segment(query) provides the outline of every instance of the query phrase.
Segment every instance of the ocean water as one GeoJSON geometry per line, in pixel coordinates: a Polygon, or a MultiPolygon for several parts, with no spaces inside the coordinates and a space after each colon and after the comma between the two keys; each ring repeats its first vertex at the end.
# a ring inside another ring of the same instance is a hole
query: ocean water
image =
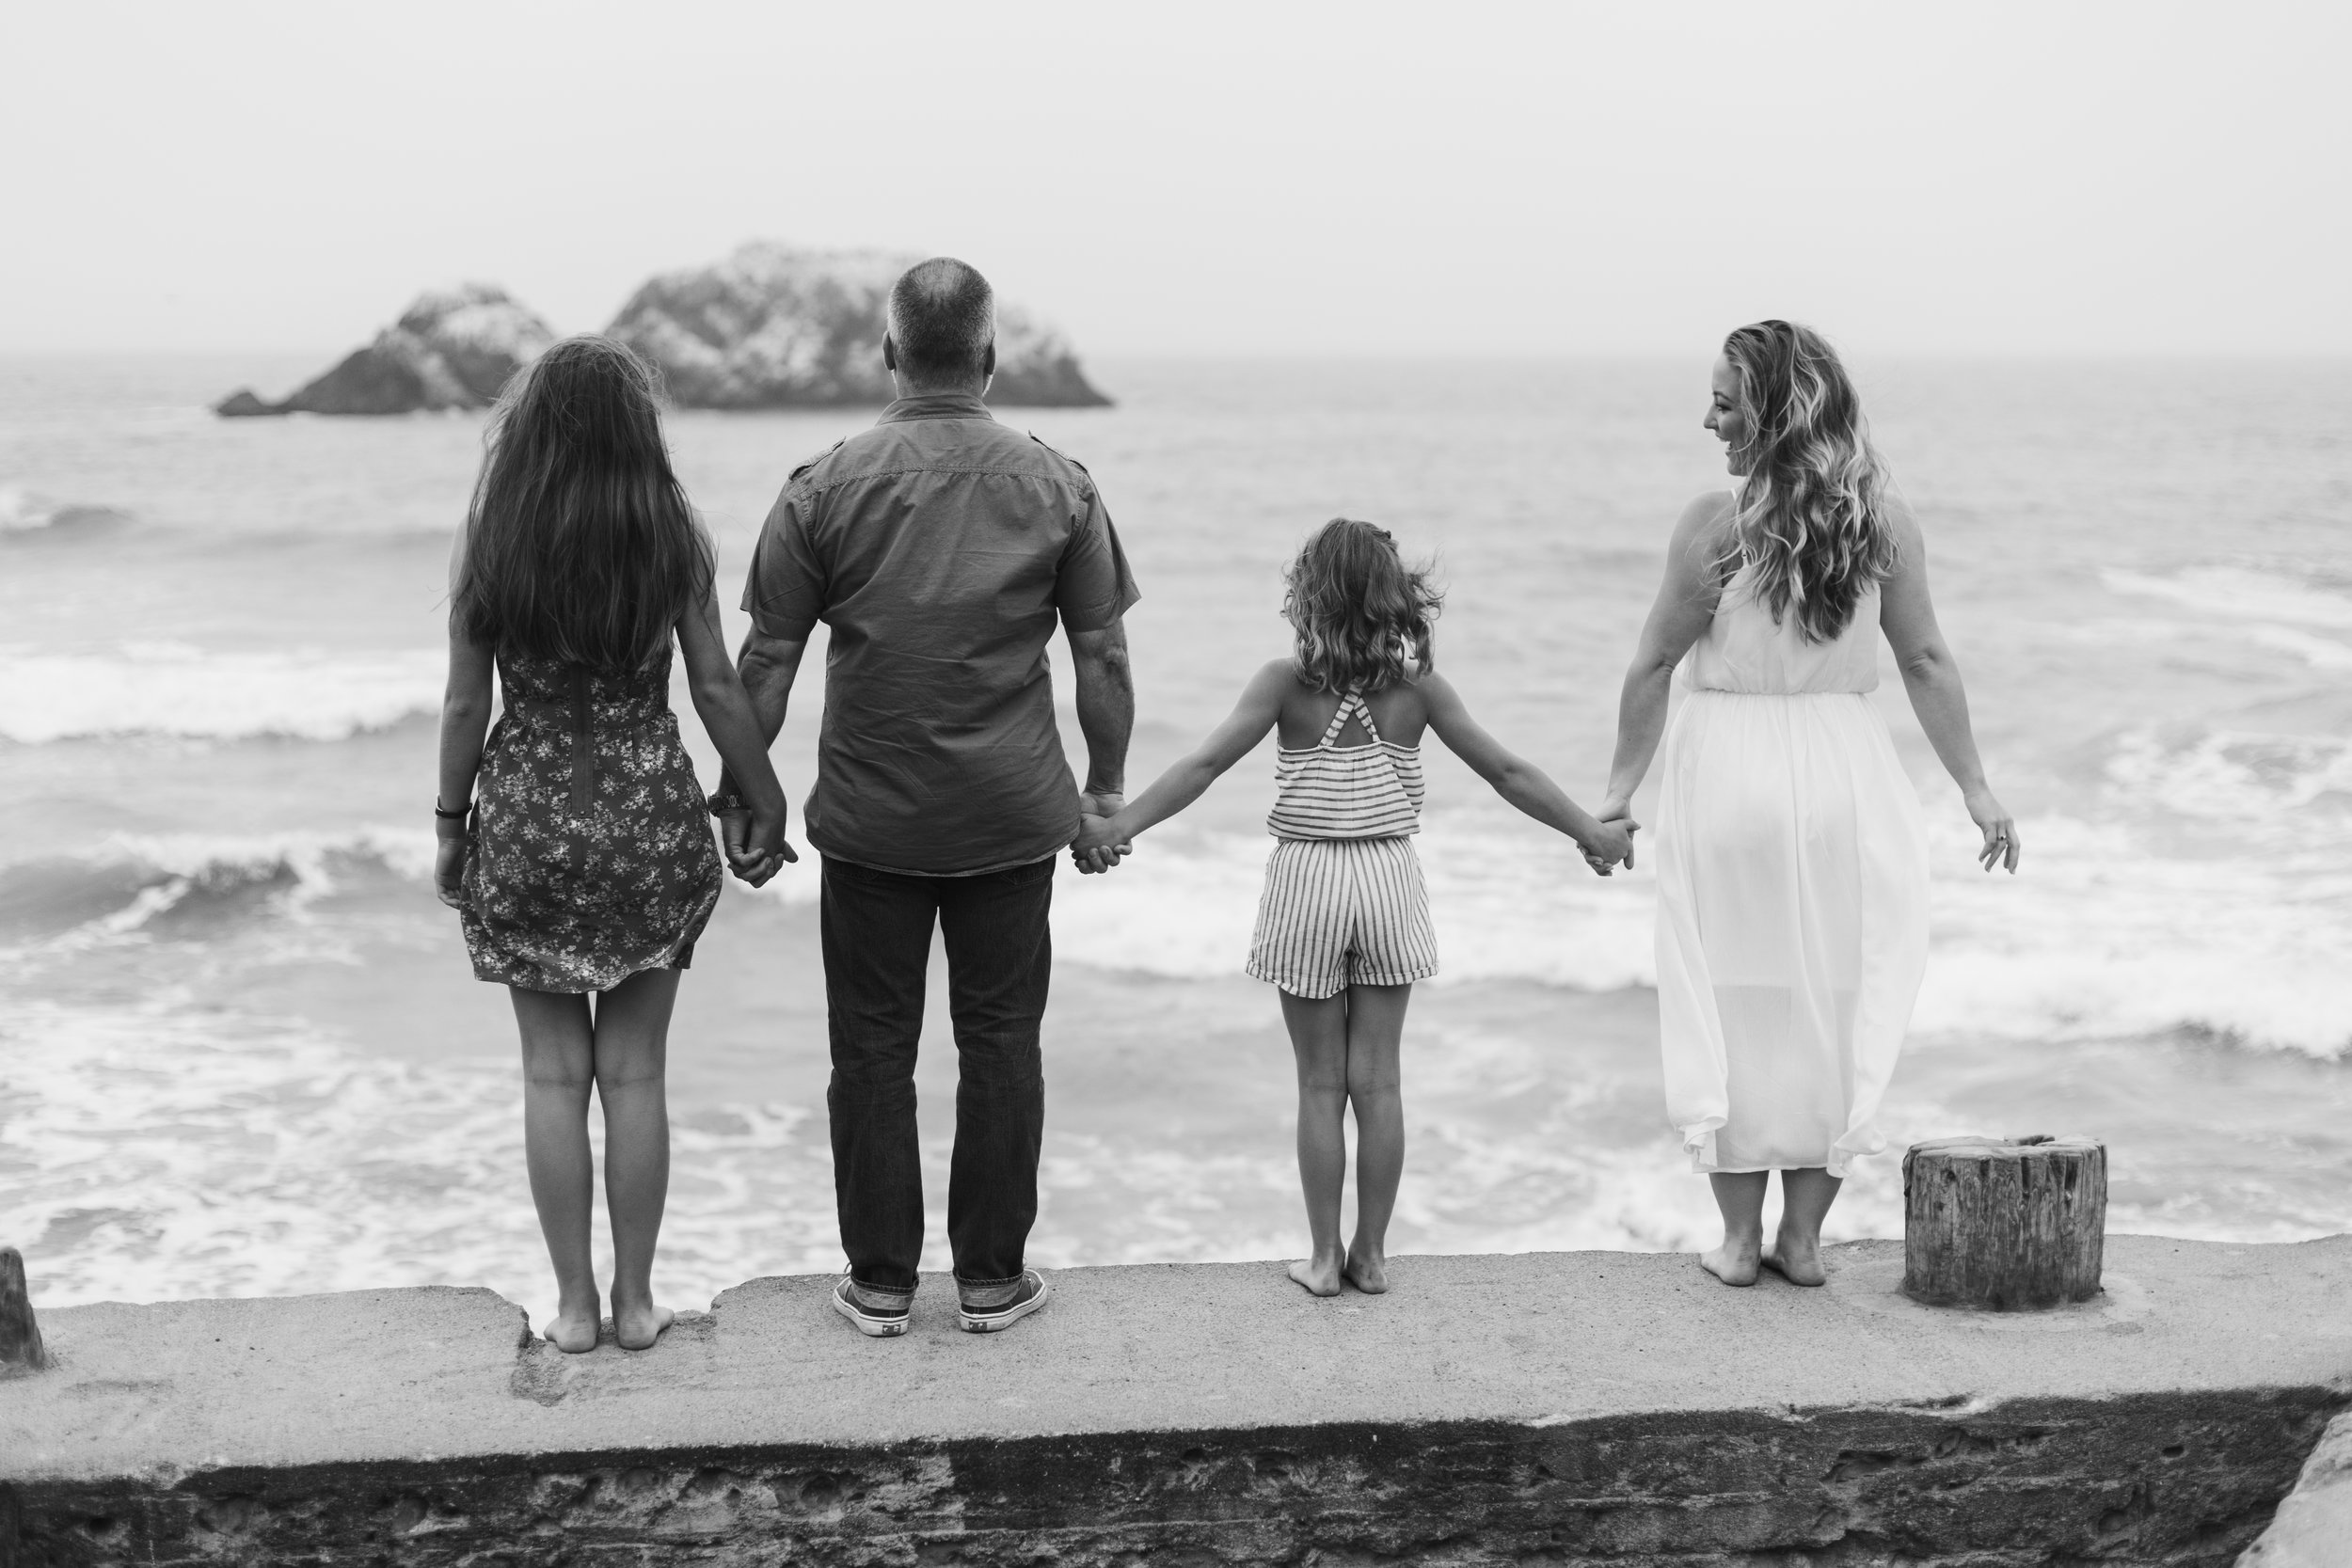
{"type": "MultiPolygon", "coordinates": [[[[487,1284],[543,1312],[552,1298],[524,1181],[513,1025],[501,990],[477,984],[427,879],[445,558],[480,454],[479,419],[215,420],[202,404],[237,384],[290,385],[307,361],[0,361],[0,1240],[23,1247],[40,1304],[438,1282],[487,1284]]],[[[1982,751],[2026,843],[2018,878],[1979,873],[1970,827],[1888,673],[1880,700],[1934,826],[1933,946],[1911,1043],[1884,1112],[1890,1153],[1864,1164],[1831,1220],[1836,1236],[1899,1233],[1899,1148],[1953,1132],[2091,1132],[2111,1146],[2114,1228],[2226,1239],[2294,1240],[2352,1224],[2352,363],[1861,365],[1878,438],[1927,529],[1939,610],[1967,678],[1982,751]]],[[[1283,650],[1277,572],[1307,530],[1338,513],[1376,518],[1439,563],[1450,589],[1438,657],[1486,725],[1590,801],[1605,776],[1616,688],[1681,502],[1720,482],[1719,448],[1701,429],[1703,363],[1106,365],[1118,408],[1006,415],[1088,463],[1118,519],[1147,596],[1131,618],[1141,714],[1130,780],[1137,787],[1221,716],[1250,669],[1283,650]]],[[[1712,1241],[1707,1184],[1684,1171],[1658,1089],[1647,867],[1605,880],[1432,746],[1426,863],[1447,970],[1416,996],[1406,1044],[1408,1176],[1391,1240],[1397,1251],[1695,1246],[1712,1241]]],[[[1303,1243],[1290,1149],[1290,1060],[1271,991],[1239,975],[1260,873],[1271,762],[1253,756],[1112,877],[1059,883],[1039,1263],[1295,1257],[1303,1243]]],[[[685,984],[671,1049],[675,1173],[657,1286],[684,1307],[754,1274],[838,1267],[822,1109],[826,1049],[810,863],[756,894],[731,886],[685,984]]],[[[782,475],[870,414],[675,416],[681,475],[717,532],[728,601],[782,475]]],[[[921,1076],[936,1238],[951,1117],[952,1040],[933,1019],[921,1076]]],[[[818,695],[811,680],[775,753],[796,800],[808,786],[818,695]]]]}

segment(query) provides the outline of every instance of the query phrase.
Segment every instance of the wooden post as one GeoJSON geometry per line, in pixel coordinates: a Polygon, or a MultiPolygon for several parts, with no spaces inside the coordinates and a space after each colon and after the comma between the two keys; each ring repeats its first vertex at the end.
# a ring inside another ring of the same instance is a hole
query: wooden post
{"type": "Polygon", "coordinates": [[[38,1371],[47,1366],[47,1357],[29,1298],[29,1290],[22,1259],[15,1247],[0,1247],[0,1376],[16,1368],[38,1371]]]}
{"type": "Polygon", "coordinates": [[[2095,1138],[2035,1136],[2018,1139],[1956,1138],[1915,1144],[1905,1155],[1905,1293],[1928,1305],[1982,1307],[1999,1311],[2040,1309],[2090,1299],[2100,1293],[2106,1190],[2106,1149],[2095,1138]]]}

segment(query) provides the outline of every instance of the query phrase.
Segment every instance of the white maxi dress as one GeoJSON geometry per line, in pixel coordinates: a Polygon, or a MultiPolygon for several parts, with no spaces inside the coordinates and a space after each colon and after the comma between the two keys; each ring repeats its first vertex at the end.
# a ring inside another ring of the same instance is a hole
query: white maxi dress
{"type": "Polygon", "coordinates": [[[1851,622],[1836,641],[1807,643],[1792,613],[1780,624],[1751,593],[1745,569],[1725,587],[1711,624],[1683,662],[1689,691],[1665,737],[1658,839],[1657,961],[1665,1090],[1670,1116],[1696,1170],[1712,1174],[1820,1166],[1843,1177],[1853,1158],[1885,1147],[1874,1121],[1902,1043],[1925,964],[1927,858],[1920,803],[1868,694],[1877,686],[1880,594],[1875,585],[1861,596],[1851,622]]]}

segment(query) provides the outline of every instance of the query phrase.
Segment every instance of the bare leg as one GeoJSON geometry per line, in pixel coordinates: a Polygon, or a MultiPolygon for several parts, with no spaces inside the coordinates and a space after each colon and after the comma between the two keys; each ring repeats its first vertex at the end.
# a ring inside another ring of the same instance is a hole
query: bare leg
{"type": "Polygon", "coordinates": [[[1345,991],[1326,999],[1308,999],[1283,991],[1279,1000],[1295,1051],[1299,1097],[1296,1129],[1296,1151],[1311,1241],[1311,1258],[1289,1268],[1290,1276],[1313,1295],[1338,1295],[1343,1260],[1339,1236],[1345,1167],[1345,1113],[1347,1101],[1348,1003],[1345,991]]]}
{"type": "Polygon", "coordinates": [[[1840,1179],[1830,1176],[1824,1167],[1788,1168],[1781,1173],[1784,1207],[1772,1250],[1762,1257],[1763,1263],[1799,1286],[1820,1286],[1827,1277],[1820,1260],[1820,1232],[1842,1183],[1840,1179]]]}
{"type": "Polygon", "coordinates": [[[601,1315],[591,1254],[593,1171],[586,1124],[587,1102],[593,1077],[594,1042],[589,1003],[586,996],[509,988],[520,1035],[524,1074],[526,1161],[532,1193],[559,1287],[559,1311],[543,1331],[563,1351],[578,1354],[594,1349],[601,1315]]]}
{"type": "Polygon", "coordinates": [[[1768,1171],[1710,1174],[1710,1184],[1724,1224],[1724,1241],[1716,1248],[1700,1255],[1701,1266],[1729,1286],[1752,1286],[1757,1278],[1762,1250],[1761,1212],[1769,1182],[1768,1171]]]}
{"type": "Polygon", "coordinates": [[[595,1074],[606,1127],[605,1164],[606,1196],[616,1260],[611,1298],[617,1342],[627,1350],[649,1348],[675,1315],[652,1301],[650,1272],[666,1200],[670,1153],[665,1085],[666,1036],[680,974],[675,969],[637,973],[599,998],[595,1019],[595,1074]]]}
{"type": "Polygon", "coordinates": [[[1385,1238],[1399,1187],[1405,1154],[1405,1131],[1401,1101],[1400,1037],[1413,987],[1409,984],[1391,986],[1356,985],[1348,989],[1346,1082],[1357,1126],[1358,1225],[1343,1268],[1345,1278],[1366,1293],[1385,1292],[1385,1238]]]}

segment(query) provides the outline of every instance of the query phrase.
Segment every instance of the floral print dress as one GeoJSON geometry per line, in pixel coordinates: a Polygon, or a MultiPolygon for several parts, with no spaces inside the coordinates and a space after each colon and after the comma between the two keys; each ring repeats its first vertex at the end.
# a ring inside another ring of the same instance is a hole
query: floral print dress
{"type": "Polygon", "coordinates": [[[670,649],[626,675],[503,652],[497,657],[504,711],[487,736],[477,792],[473,847],[463,874],[462,926],[477,978],[541,991],[580,993],[606,990],[643,970],[686,966],[719,897],[724,877],[705,802],[668,702],[670,649]]]}

